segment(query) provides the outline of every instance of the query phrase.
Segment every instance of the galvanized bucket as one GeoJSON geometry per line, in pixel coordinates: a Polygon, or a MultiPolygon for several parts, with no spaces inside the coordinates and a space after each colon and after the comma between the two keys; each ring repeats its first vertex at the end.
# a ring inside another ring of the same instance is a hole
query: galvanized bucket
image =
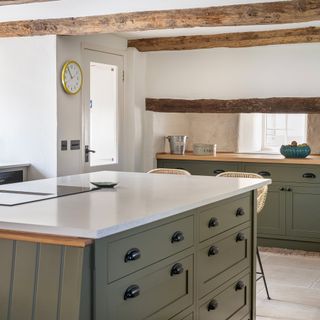
{"type": "Polygon", "coordinates": [[[181,155],[185,153],[188,137],[186,136],[180,135],[176,135],[174,136],[167,136],[166,138],[168,139],[170,146],[170,153],[173,154],[181,154],[181,155]]]}

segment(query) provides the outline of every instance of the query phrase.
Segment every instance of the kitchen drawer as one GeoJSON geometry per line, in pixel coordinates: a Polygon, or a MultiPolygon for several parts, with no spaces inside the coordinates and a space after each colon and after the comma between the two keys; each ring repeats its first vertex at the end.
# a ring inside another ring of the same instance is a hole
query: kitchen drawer
{"type": "Polygon", "coordinates": [[[0,172],[0,185],[5,184],[20,182],[24,181],[23,180],[23,170],[16,170],[18,171],[14,171],[0,172]]]}
{"type": "Polygon", "coordinates": [[[238,163],[225,162],[207,161],[203,161],[195,160],[197,161],[179,160],[158,160],[156,165],[160,168],[172,168],[183,169],[188,171],[194,175],[203,175],[214,176],[220,173],[227,171],[238,171],[238,163]]]}
{"type": "Polygon", "coordinates": [[[204,304],[203,302],[199,308],[199,320],[227,320],[236,320],[243,319],[244,316],[249,313],[251,301],[250,296],[250,278],[249,274],[244,275],[246,276],[238,277],[235,281],[233,280],[225,290],[219,293],[214,293],[210,295],[206,298],[204,304]]]}
{"type": "Polygon", "coordinates": [[[232,277],[250,266],[251,260],[251,229],[249,228],[244,229],[238,228],[238,231],[229,231],[226,235],[224,234],[208,241],[201,247],[199,251],[197,264],[198,266],[199,292],[199,296],[202,297],[222,284],[232,277]]]}
{"type": "Polygon", "coordinates": [[[108,282],[111,282],[127,275],[172,255],[184,250],[189,247],[193,246],[193,241],[194,237],[193,232],[193,216],[190,216],[143,232],[112,242],[107,245],[107,264],[108,282]]]}
{"type": "Polygon", "coordinates": [[[245,196],[247,197],[235,198],[232,200],[228,200],[219,204],[210,207],[200,212],[200,221],[199,226],[200,230],[199,237],[201,242],[234,227],[250,220],[252,215],[252,203],[251,196],[245,196]]]}
{"type": "Polygon", "coordinates": [[[192,305],[193,301],[193,255],[177,260],[170,259],[174,262],[161,263],[141,271],[108,285],[106,300],[107,319],[118,320],[165,319],[169,319],[179,312],[192,305]],[[160,268],[155,267],[161,264],[160,268]]]}
{"type": "Polygon", "coordinates": [[[274,181],[289,182],[316,183],[320,183],[320,170],[319,166],[292,165],[282,165],[260,164],[245,164],[245,172],[252,172],[257,173],[262,175],[266,178],[270,178],[274,181]]]}

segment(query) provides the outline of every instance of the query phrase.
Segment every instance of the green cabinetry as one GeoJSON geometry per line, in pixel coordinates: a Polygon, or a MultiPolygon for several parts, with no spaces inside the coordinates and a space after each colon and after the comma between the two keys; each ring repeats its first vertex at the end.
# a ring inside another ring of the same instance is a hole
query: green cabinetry
{"type": "Polygon", "coordinates": [[[188,160],[168,160],[162,159],[158,161],[158,167],[173,168],[184,168],[192,174],[211,175],[221,171],[240,171],[257,173],[267,178],[272,179],[273,184],[269,186],[267,200],[263,211],[259,214],[258,221],[258,241],[261,245],[320,251],[320,166],[314,165],[267,163],[224,162],[216,161],[188,160]]]}

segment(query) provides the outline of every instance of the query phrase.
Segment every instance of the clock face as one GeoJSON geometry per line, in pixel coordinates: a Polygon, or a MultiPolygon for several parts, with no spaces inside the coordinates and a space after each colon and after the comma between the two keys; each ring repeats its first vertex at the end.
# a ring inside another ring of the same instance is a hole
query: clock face
{"type": "Polygon", "coordinates": [[[66,93],[74,95],[78,93],[81,90],[83,78],[82,77],[82,71],[80,66],[77,62],[73,61],[67,61],[64,65],[62,71],[62,84],[64,89],[66,93]]]}

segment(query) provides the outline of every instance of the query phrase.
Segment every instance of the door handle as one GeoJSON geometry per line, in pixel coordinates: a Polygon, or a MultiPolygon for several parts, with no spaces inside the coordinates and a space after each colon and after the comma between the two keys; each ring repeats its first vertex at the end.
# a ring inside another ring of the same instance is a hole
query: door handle
{"type": "Polygon", "coordinates": [[[316,177],[317,176],[313,173],[305,173],[301,176],[304,178],[315,179],[316,177]]]}
{"type": "Polygon", "coordinates": [[[94,153],[97,151],[89,149],[89,145],[85,145],[85,162],[89,162],[89,155],[90,153],[94,153]]]}
{"type": "Polygon", "coordinates": [[[271,177],[271,173],[267,171],[261,171],[257,173],[263,177],[271,177]]]}

